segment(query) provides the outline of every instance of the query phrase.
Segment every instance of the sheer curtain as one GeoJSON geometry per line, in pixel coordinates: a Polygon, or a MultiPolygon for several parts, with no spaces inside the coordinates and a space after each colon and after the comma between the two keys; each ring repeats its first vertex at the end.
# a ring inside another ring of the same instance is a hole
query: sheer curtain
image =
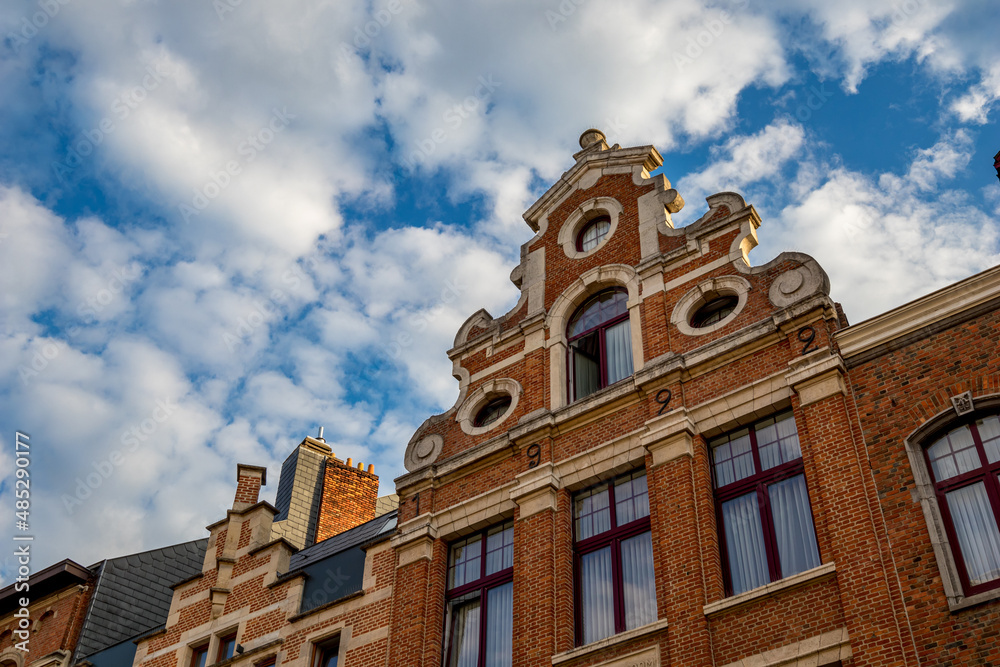
{"type": "Polygon", "coordinates": [[[646,532],[621,542],[621,561],[623,585],[626,630],[630,630],[655,621],[657,616],[651,533],[646,532]]]}
{"type": "Polygon", "coordinates": [[[965,564],[970,584],[974,586],[1000,578],[1000,534],[983,482],[979,482],[947,493],[946,497],[965,564]]]}
{"type": "Polygon", "coordinates": [[[587,644],[614,635],[614,615],[611,547],[606,547],[580,557],[580,568],[583,627],[583,642],[587,644]]]}
{"type": "Polygon", "coordinates": [[[631,340],[631,332],[629,320],[627,319],[605,330],[605,340],[607,360],[607,381],[609,385],[633,375],[631,340]]]}
{"type": "Polygon", "coordinates": [[[755,492],[722,503],[722,511],[727,552],[734,595],[769,583],[769,574],[757,496],[755,492]]]}
{"type": "Polygon", "coordinates": [[[597,391],[600,387],[600,370],[598,352],[599,337],[594,333],[578,340],[571,344],[573,364],[573,379],[575,386],[573,394],[575,399],[583,398],[597,391]]]}
{"type": "Polygon", "coordinates": [[[451,667],[476,667],[478,663],[479,645],[479,618],[480,606],[479,599],[471,602],[455,606],[453,610],[454,618],[450,663],[451,667]]]}
{"type": "Polygon", "coordinates": [[[508,583],[489,590],[487,594],[487,614],[485,667],[509,667],[512,663],[512,583],[508,583]]]}
{"type": "Polygon", "coordinates": [[[782,577],[787,577],[820,565],[818,550],[804,475],[799,475],[768,486],[768,492],[777,545],[782,577]]]}

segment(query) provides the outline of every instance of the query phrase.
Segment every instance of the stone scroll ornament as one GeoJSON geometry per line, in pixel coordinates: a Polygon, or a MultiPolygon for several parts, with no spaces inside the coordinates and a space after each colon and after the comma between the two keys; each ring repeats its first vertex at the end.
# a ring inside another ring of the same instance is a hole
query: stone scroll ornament
{"type": "Polygon", "coordinates": [[[444,440],[442,436],[437,434],[431,434],[418,439],[412,440],[407,447],[404,458],[404,466],[410,472],[414,472],[432,464],[439,456],[443,448],[444,440]]]}
{"type": "Polygon", "coordinates": [[[828,293],[827,276],[814,259],[808,258],[801,266],[778,275],[771,285],[769,292],[769,298],[772,304],[778,307],[787,307],[817,293],[828,293]]]}

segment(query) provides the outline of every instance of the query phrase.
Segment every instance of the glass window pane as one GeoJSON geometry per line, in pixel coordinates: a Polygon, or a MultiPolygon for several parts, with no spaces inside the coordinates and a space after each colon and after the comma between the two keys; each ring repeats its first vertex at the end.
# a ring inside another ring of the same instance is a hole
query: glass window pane
{"type": "Polygon", "coordinates": [[[630,322],[626,319],[610,327],[605,330],[605,349],[607,372],[607,381],[609,385],[631,376],[633,372],[630,322]]]}
{"type": "Polygon", "coordinates": [[[581,246],[583,251],[587,251],[592,249],[597,246],[602,239],[606,236],[610,228],[610,223],[606,220],[600,220],[590,225],[586,230],[581,241],[581,246]]]}
{"type": "Polygon", "coordinates": [[[967,572],[970,584],[974,586],[1000,578],[1000,531],[983,482],[979,482],[947,493],[946,498],[967,572]]]}
{"type": "Polygon", "coordinates": [[[580,575],[581,615],[583,623],[583,640],[585,644],[603,639],[614,634],[614,609],[611,546],[580,556],[580,575]]]}
{"type": "Polygon", "coordinates": [[[512,603],[512,582],[490,589],[487,593],[486,644],[485,667],[509,667],[512,663],[512,628],[513,624],[512,603]]]}
{"type": "Polygon", "coordinates": [[[768,491],[782,577],[787,577],[819,566],[820,562],[807,489],[804,476],[800,475],[769,485],[768,491]]]}
{"type": "Polygon", "coordinates": [[[486,575],[490,575],[513,566],[513,526],[511,522],[490,529],[487,535],[486,575]]]}
{"type": "Polygon", "coordinates": [[[647,481],[645,471],[638,471],[619,479],[615,484],[616,512],[617,525],[621,526],[649,515],[649,507],[647,481]]]}
{"type": "Polygon", "coordinates": [[[621,542],[621,557],[623,596],[626,630],[630,630],[653,622],[657,618],[655,585],[651,533],[647,532],[621,542]]]}
{"type": "Polygon", "coordinates": [[[480,601],[476,599],[453,607],[453,621],[449,663],[451,667],[477,667],[479,651],[479,621],[480,601]]]}
{"type": "Polygon", "coordinates": [[[451,551],[451,561],[449,569],[448,589],[460,586],[480,578],[481,572],[482,539],[480,534],[470,539],[461,541],[453,545],[451,551]]]}
{"type": "Polygon", "coordinates": [[[964,425],[953,430],[939,440],[927,450],[935,478],[940,481],[977,469],[981,464],[969,427],[964,425]]]}
{"type": "Polygon", "coordinates": [[[722,503],[722,511],[729,571],[734,595],[770,583],[761,521],[756,491],[722,503]]]}
{"type": "Polygon", "coordinates": [[[792,413],[787,413],[760,423],[756,428],[756,434],[761,465],[762,469],[766,470],[781,464],[801,458],[801,451],[792,413]]]}
{"type": "Polygon", "coordinates": [[[984,447],[988,462],[995,463],[1000,460],[1000,419],[996,416],[990,416],[977,421],[977,428],[984,447]]]}
{"type": "Polygon", "coordinates": [[[755,473],[750,437],[748,429],[743,429],[713,442],[713,458],[716,476],[716,487],[722,487],[750,476],[755,473]]]}
{"type": "Polygon", "coordinates": [[[573,377],[573,395],[575,400],[585,397],[597,391],[600,387],[599,333],[596,332],[572,342],[570,348],[573,377]]]}
{"type": "Polygon", "coordinates": [[[580,493],[576,497],[574,510],[576,522],[576,539],[579,541],[604,532],[611,529],[610,516],[610,508],[608,488],[608,484],[603,484],[597,487],[580,493]]]}

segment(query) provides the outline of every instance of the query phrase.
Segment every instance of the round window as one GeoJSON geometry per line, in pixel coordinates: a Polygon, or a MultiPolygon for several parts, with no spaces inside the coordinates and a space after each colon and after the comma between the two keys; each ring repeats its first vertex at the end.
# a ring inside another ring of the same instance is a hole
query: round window
{"type": "Polygon", "coordinates": [[[473,421],[473,426],[478,428],[489,425],[495,422],[507,411],[511,404],[511,398],[509,395],[495,398],[486,403],[479,411],[473,421]]]}
{"type": "Polygon", "coordinates": [[[696,310],[689,321],[692,328],[704,328],[715,324],[723,320],[734,311],[739,302],[739,297],[735,295],[727,295],[713,298],[709,300],[696,310]]]}
{"type": "Polygon", "coordinates": [[[583,252],[589,251],[597,246],[607,235],[611,227],[610,218],[606,216],[602,216],[589,221],[581,230],[577,239],[577,250],[583,252]]]}

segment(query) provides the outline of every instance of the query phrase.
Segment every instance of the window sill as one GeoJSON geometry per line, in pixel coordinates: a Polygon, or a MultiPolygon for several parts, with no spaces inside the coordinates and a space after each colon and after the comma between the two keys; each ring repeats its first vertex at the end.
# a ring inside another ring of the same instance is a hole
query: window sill
{"type": "Polygon", "coordinates": [[[953,613],[961,611],[994,600],[1000,599],[1000,588],[986,591],[968,597],[964,597],[956,602],[952,602],[949,598],[949,611],[953,613]]]}
{"type": "Polygon", "coordinates": [[[662,619],[641,627],[614,635],[610,637],[561,653],[551,656],[552,665],[559,665],[583,657],[598,654],[608,648],[622,644],[631,640],[653,634],[667,628],[668,624],[667,619],[662,619]]]}
{"type": "Polygon", "coordinates": [[[711,617],[726,611],[775,594],[781,591],[798,587],[835,574],[836,570],[835,563],[830,562],[809,570],[722,600],[705,605],[703,611],[706,617],[711,617]]]}

